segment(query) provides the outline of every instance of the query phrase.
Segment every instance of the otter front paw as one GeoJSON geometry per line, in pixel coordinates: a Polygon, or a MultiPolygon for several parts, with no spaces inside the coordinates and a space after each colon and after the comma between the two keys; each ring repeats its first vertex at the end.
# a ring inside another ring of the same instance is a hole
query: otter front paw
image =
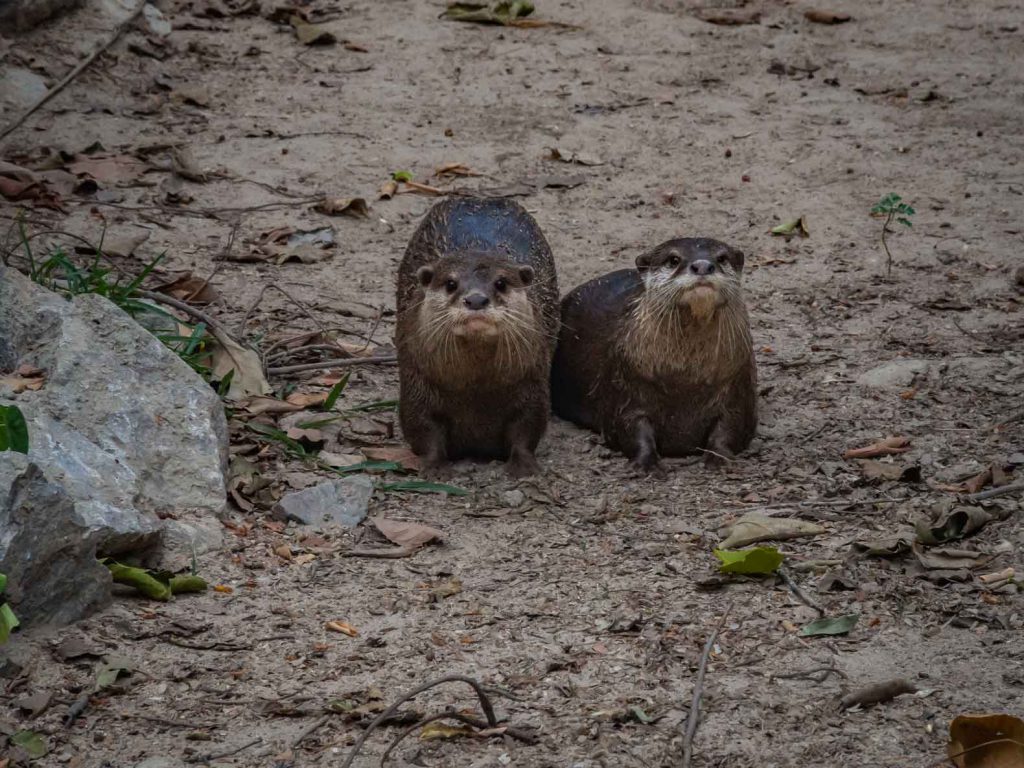
{"type": "Polygon", "coordinates": [[[510,457],[506,464],[506,470],[510,477],[517,479],[531,476],[540,473],[541,469],[536,459],[531,453],[516,453],[510,457]]]}
{"type": "Polygon", "coordinates": [[[425,460],[419,474],[422,478],[432,481],[441,481],[448,480],[452,477],[453,471],[451,463],[446,460],[425,460]]]}
{"type": "Polygon", "coordinates": [[[666,477],[667,473],[657,454],[649,454],[644,456],[635,458],[630,461],[630,466],[635,474],[645,477],[649,476],[658,479],[666,477]]]}

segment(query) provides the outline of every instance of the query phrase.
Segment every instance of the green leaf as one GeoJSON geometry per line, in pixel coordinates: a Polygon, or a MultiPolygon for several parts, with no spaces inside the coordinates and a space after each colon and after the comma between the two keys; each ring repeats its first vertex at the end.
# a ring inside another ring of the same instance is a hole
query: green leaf
{"type": "Polygon", "coordinates": [[[421,493],[440,492],[455,496],[465,496],[469,495],[469,491],[458,487],[445,484],[419,480],[415,481],[402,481],[380,485],[379,490],[386,492],[417,492],[421,493]]]}
{"type": "Polygon", "coordinates": [[[0,451],[10,450],[24,454],[28,454],[29,442],[28,429],[23,415],[17,406],[0,406],[0,451]]]}
{"type": "Polygon", "coordinates": [[[346,409],[346,412],[367,412],[388,411],[395,410],[398,404],[398,400],[382,400],[380,401],[375,401],[346,409]]]}
{"type": "Polygon", "coordinates": [[[413,172],[406,170],[399,170],[401,171],[396,171],[391,174],[393,180],[400,182],[407,182],[413,180],[413,172]]]}
{"type": "Polygon", "coordinates": [[[12,631],[20,625],[20,623],[7,602],[0,605],[0,644],[6,642],[12,631]]]}
{"type": "Polygon", "coordinates": [[[225,397],[230,389],[235,372],[235,368],[231,368],[223,377],[218,384],[217,391],[219,397],[225,397]]]}
{"type": "Polygon", "coordinates": [[[45,738],[41,735],[33,731],[25,730],[17,732],[10,736],[10,743],[22,749],[33,759],[38,759],[46,755],[49,750],[45,738]]]}
{"type": "Polygon", "coordinates": [[[162,601],[169,601],[172,591],[170,585],[165,581],[159,578],[153,573],[144,569],[121,564],[111,559],[106,559],[101,561],[111,572],[114,582],[129,586],[149,598],[162,601]]]}
{"type": "Polygon", "coordinates": [[[2,594],[6,588],[7,578],[6,574],[0,573],[0,594],[2,594]]]}
{"type": "Polygon", "coordinates": [[[188,575],[178,575],[171,578],[169,584],[170,590],[172,594],[204,592],[208,587],[207,582],[202,578],[196,575],[186,574],[188,575]]]}
{"type": "Polygon", "coordinates": [[[129,677],[133,673],[133,669],[123,663],[108,663],[101,668],[97,675],[96,679],[95,690],[97,691],[114,686],[121,678],[129,677]]]}
{"type": "Polygon", "coordinates": [[[903,224],[908,227],[912,227],[912,223],[907,219],[902,217],[898,217],[897,220],[898,222],[903,224]]]}
{"type": "Polygon", "coordinates": [[[655,721],[638,706],[632,706],[628,708],[630,712],[637,721],[643,724],[650,724],[655,721]]]}
{"type": "Polygon", "coordinates": [[[771,234],[786,236],[799,235],[802,237],[809,237],[809,232],[804,217],[801,217],[795,220],[789,221],[775,227],[770,230],[771,234]]]}
{"type": "Polygon", "coordinates": [[[333,386],[323,404],[323,411],[329,411],[333,409],[337,401],[347,385],[351,374],[349,372],[333,386]]]}
{"type": "Polygon", "coordinates": [[[751,549],[737,550],[714,549],[713,554],[721,561],[720,572],[725,573],[754,574],[767,574],[774,573],[783,562],[785,556],[776,549],[771,547],[756,547],[751,549]]]}
{"type": "Polygon", "coordinates": [[[803,627],[798,634],[803,637],[847,634],[859,621],[859,614],[854,613],[833,617],[820,619],[812,622],[803,627]]]}
{"type": "Polygon", "coordinates": [[[450,2],[442,17],[458,21],[491,24],[507,25],[518,19],[530,15],[534,10],[534,4],[529,0],[498,0],[498,2],[450,2]]]}
{"type": "Polygon", "coordinates": [[[320,467],[339,474],[346,474],[355,472],[378,471],[401,471],[403,468],[400,463],[392,461],[365,461],[360,463],[339,467],[333,467],[322,463],[320,467]]]}

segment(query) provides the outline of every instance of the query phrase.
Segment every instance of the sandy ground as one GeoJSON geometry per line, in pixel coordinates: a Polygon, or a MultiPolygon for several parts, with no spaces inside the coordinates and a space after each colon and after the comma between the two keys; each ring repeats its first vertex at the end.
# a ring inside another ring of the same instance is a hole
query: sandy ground
{"type": "MultiPolygon", "coordinates": [[[[432,199],[415,193],[377,201],[377,190],[393,170],[409,169],[425,184],[436,167],[458,161],[484,174],[453,186],[520,192],[553,246],[563,291],[602,272],[630,265],[640,250],[673,236],[700,235],[726,240],[747,252],[746,288],[761,378],[762,423],[753,449],[721,475],[677,459],[664,480],[636,478],[591,435],[555,420],[539,452],[544,475],[516,484],[496,466],[463,465],[453,482],[472,495],[380,494],[370,513],[435,525],[447,541],[401,560],[343,558],[352,542],[374,543],[369,529],[319,542],[271,524],[265,511],[231,512],[230,551],[201,557],[200,572],[233,590],[154,605],[121,596],[110,610],[70,629],[23,633],[11,647],[24,672],[1,683],[0,720],[47,734],[51,751],[37,765],[134,766],[151,756],[194,760],[246,746],[216,765],[339,765],[367,718],[321,714],[330,701],[387,702],[433,677],[462,673],[513,695],[493,698],[512,725],[537,729],[536,745],[496,737],[402,742],[390,763],[426,766],[643,766],[676,764],[703,643],[731,605],[708,667],[694,766],[942,765],[949,721],[961,712],[1024,711],[1024,612],[1015,584],[992,592],[976,576],[1021,564],[1020,496],[1002,496],[988,507],[1006,518],[958,545],[990,556],[974,574],[926,571],[911,553],[890,559],[853,557],[851,542],[890,535],[954,496],[942,489],[986,467],[1024,461],[1024,299],[1012,276],[1022,261],[1022,3],[851,3],[852,22],[828,27],[804,20],[805,4],[765,2],[759,23],[724,27],[699,20],[694,3],[663,0],[539,2],[538,17],[578,26],[514,29],[442,21],[440,2],[384,0],[315,5],[338,44],[311,48],[260,15],[208,17],[216,2],[161,2],[175,28],[162,48],[134,30],[0,146],[3,159],[39,164],[47,151],[80,152],[98,140],[110,153],[182,141],[211,180],[179,184],[193,203],[166,208],[170,174],[154,173],[90,199],[69,198],[65,215],[30,209],[31,227],[57,226],[87,237],[149,231],[127,270],[166,250],[164,269],[212,277],[220,298],[209,310],[234,328],[267,285],[282,286],[325,325],[384,348],[391,341],[395,269],[406,241],[432,199]],[[796,583],[828,615],[861,614],[848,636],[804,639],[795,630],[817,615],[775,578],[716,582],[712,550],[723,522],[763,506],[822,524],[825,534],[782,543],[796,583]],[[250,252],[262,231],[333,226],[336,245],[320,263],[241,263],[221,258],[250,252]],[[69,637],[130,659],[139,670],[125,694],[97,697],[70,728],[60,722],[102,663],[93,655],[64,660],[54,650],[69,637]],[[896,460],[921,466],[922,483],[871,483],[841,452],[892,434],[910,437],[912,449],[896,460]],[[873,203],[895,191],[917,208],[914,225],[889,237],[896,264],[888,281],[873,203]],[[840,695],[899,676],[922,690],[875,707],[840,712],[840,695]],[[368,199],[369,218],[326,217],[299,200],[321,194],[368,199]],[[52,708],[30,721],[11,702],[40,690],[53,693],[52,708]],[[811,237],[786,241],[767,230],[805,216],[811,237]],[[889,386],[872,386],[862,375],[890,361],[901,365],[889,386]],[[602,165],[569,165],[548,159],[553,146],[602,165]],[[775,676],[834,666],[823,681],[775,676]],[[359,628],[355,639],[324,630],[331,619],[359,628]],[[819,584],[828,567],[837,568],[844,590],[819,584]],[[796,507],[808,499],[851,503],[796,507]]],[[[33,69],[52,84],[110,28],[109,16],[92,8],[11,42],[5,62],[33,69]]],[[[312,328],[295,304],[269,291],[244,327],[250,340],[312,328]]],[[[396,397],[394,367],[356,368],[343,406],[396,397]]],[[[271,450],[259,463],[278,491],[310,482],[310,471],[271,450]]],[[[419,712],[474,705],[467,691],[451,686],[416,698],[419,712]]],[[[356,765],[374,765],[398,728],[373,733],[356,765]]],[[[364,421],[341,428],[340,454],[373,439],[364,421]]]]}

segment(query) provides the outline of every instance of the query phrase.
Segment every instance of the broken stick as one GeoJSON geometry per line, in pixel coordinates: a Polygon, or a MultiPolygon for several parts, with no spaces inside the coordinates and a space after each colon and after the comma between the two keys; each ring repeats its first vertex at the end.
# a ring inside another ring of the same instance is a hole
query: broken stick
{"type": "Polygon", "coordinates": [[[692,758],[693,742],[699,722],[700,703],[703,692],[703,683],[710,656],[716,639],[733,607],[731,602],[726,608],[706,642],[699,665],[694,685],[694,690],[689,713],[686,722],[686,729],[684,734],[682,759],[680,764],[681,768],[689,768],[692,758]]]}

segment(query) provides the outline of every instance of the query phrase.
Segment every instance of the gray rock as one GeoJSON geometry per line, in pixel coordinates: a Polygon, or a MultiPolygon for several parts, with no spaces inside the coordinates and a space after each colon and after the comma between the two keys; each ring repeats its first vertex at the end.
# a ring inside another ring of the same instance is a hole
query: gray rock
{"type": "Polygon", "coordinates": [[[41,470],[23,455],[7,452],[0,456],[0,569],[8,578],[6,595],[22,623],[68,623],[105,606],[110,601],[111,579],[109,571],[96,560],[96,552],[101,533],[82,518],[75,502],[63,488],[48,481],[41,470]]]}
{"type": "MultiPolygon", "coordinates": [[[[44,388],[15,395],[0,389],[0,404],[16,404],[25,415],[29,432],[29,460],[39,468],[46,482],[63,490],[73,505],[76,516],[102,555],[149,549],[159,542],[163,516],[176,518],[171,544],[180,561],[182,552],[202,551],[215,544],[220,527],[207,525],[226,505],[227,427],[222,404],[214,391],[179,358],[112,303],[97,295],[83,295],[69,301],[38,286],[16,271],[0,266],[0,372],[28,363],[46,371],[44,388]]],[[[10,477],[12,454],[2,453],[0,463],[10,477]]],[[[0,558],[9,532],[0,523],[0,558]]],[[[0,500],[9,494],[10,482],[0,482],[0,500]]]]}
{"type": "Polygon", "coordinates": [[[862,373],[857,379],[857,383],[863,386],[881,389],[897,389],[909,387],[914,381],[916,377],[927,373],[930,367],[929,361],[922,359],[906,358],[892,361],[862,373]]]}
{"type": "Polygon", "coordinates": [[[280,518],[294,520],[302,524],[320,528],[333,526],[354,527],[366,517],[374,486],[373,481],[364,474],[328,481],[300,491],[285,495],[273,509],[280,518]]]}
{"type": "Polygon", "coordinates": [[[526,501],[526,497],[523,491],[516,489],[512,489],[501,494],[502,503],[509,508],[517,508],[523,505],[526,501]]]}
{"type": "Polygon", "coordinates": [[[134,768],[185,768],[187,764],[180,759],[168,757],[155,756],[147,758],[136,764],[134,768]]]}

